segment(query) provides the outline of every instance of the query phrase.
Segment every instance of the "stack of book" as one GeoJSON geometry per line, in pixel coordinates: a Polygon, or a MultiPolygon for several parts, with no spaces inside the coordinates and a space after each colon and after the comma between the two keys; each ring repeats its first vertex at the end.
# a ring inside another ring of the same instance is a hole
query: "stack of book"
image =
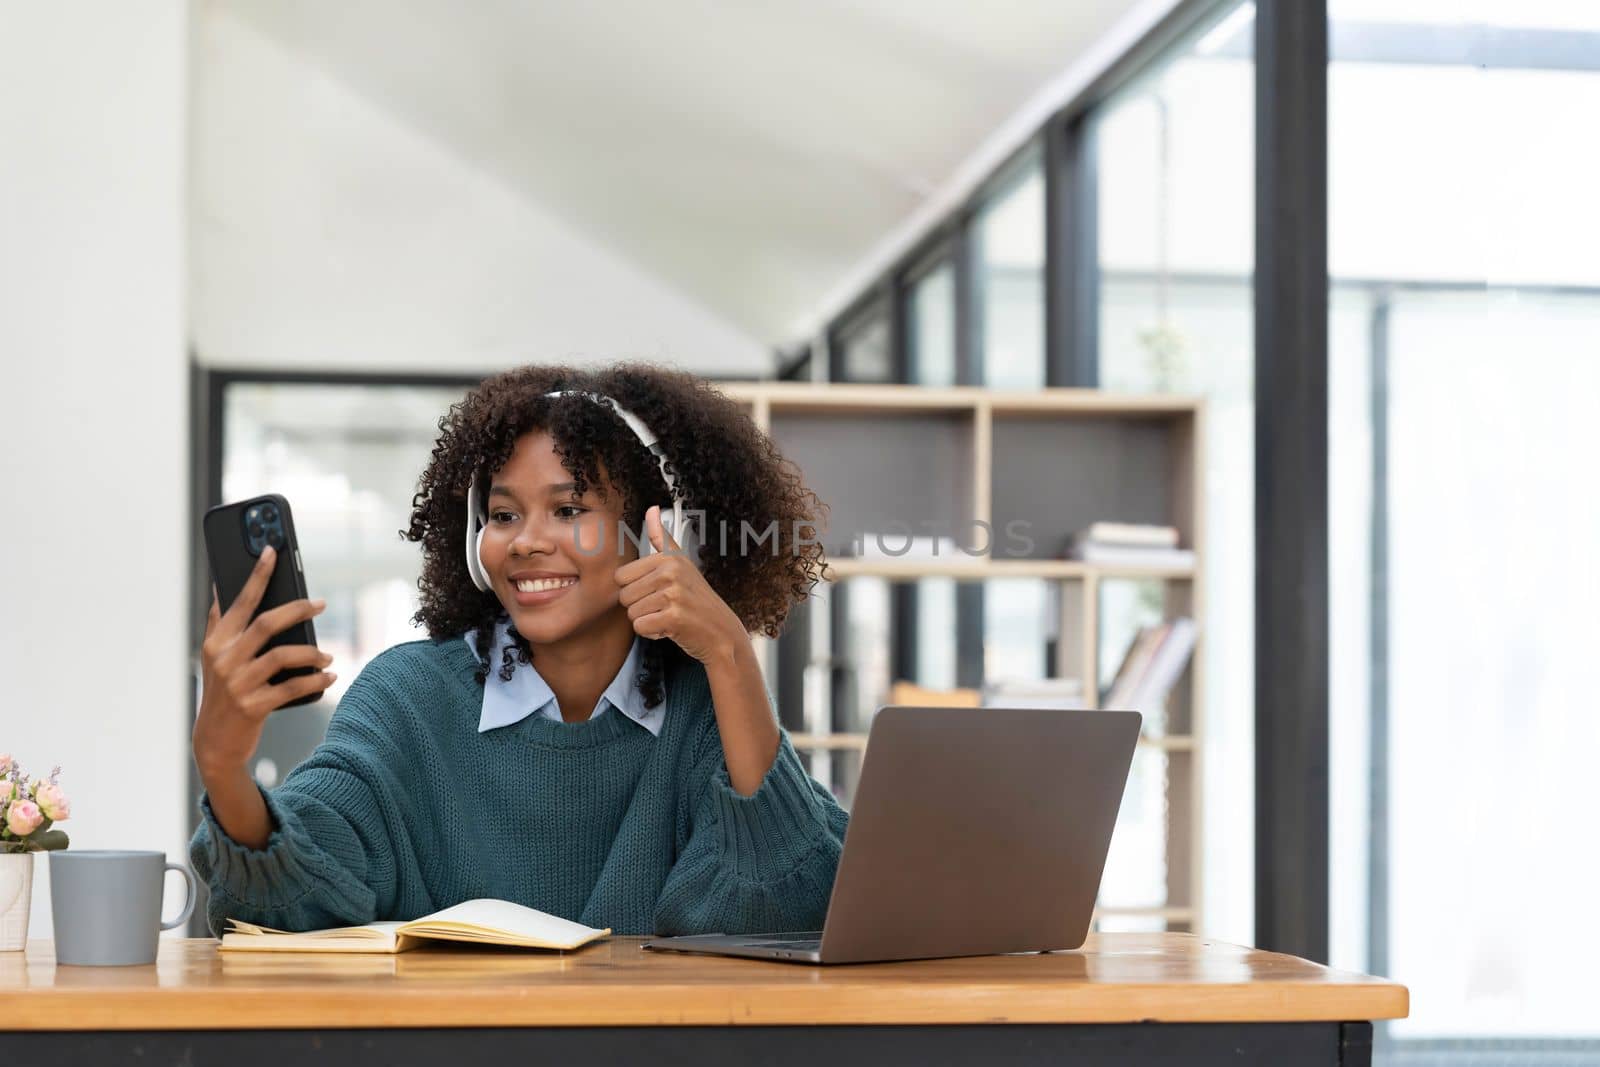
{"type": "Polygon", "coordinates": [[[1073,535],[1065,549],[1066,558],[1097,564],[1115,566],[1162,568],[1189,568],[1194,566],[1195,556],[1192,549],[1179,548],[1179,531],[1174,527],[1110,522],[1097,522],[1073,535]]]}
{"type": "Polygon", "coordinates": [[[1167,696],[1186,666],[1195,647],[1196,628],[1193,619],[1181,616],[1171,620],[1140,628],[1101,703],[1101,707],[1110,710],[1136,710],[1144,715],[1144,732],[1151,735],[1165,733],[1165,709],[1167,696]]]}
{"type": "Polygon", "coordinates": [[[866,531],[859,534],[833,554],[842,558],[856,558],[876,560],[904,560],[908,561],[953,560],[963,557],[962,549],[951,536],[912,535],[902,532],[866,531]]]}
{"type": "Polygon", "coordinates": [[[888,705],[901,706],[949,707],[976,707],[980,705],[980,692],[972,688],[939,689],[920,686],[908,680],[896,680],[891,687],[888,700],[888,705]]]}
{"type": "Polygon", "coordinates": [[[1074,678],[1049,678],[1045,679],[999,679],[985,682],[982,688],[982,706],[1000,708],[1038,708],[1081,709],[1089,706],[1085,699],[1081,680],[1074,678]]]}

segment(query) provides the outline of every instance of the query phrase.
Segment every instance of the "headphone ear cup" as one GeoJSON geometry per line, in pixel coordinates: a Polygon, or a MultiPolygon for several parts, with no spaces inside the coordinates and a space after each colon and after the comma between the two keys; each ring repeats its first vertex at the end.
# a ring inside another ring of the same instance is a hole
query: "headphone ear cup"
{"type": "Polygon", "coordinates": [[[469,486],[467,504],[467,522],[465,552],[467,570],[474,585],[481,591],[490,591],[491,586],[481,559],[481,545],[486,527],[485,518],[479,505],[478,483],[475,478],[469,486]]]}
{"type": "Polygon", "coordinates": [[[483,540],[487,527],[480,525],[474,540],[474,553],[471,561],[474,581],[478,588],[483,591],[489,591],[491,586],[486,569],[483,564],[481,552],[483,540]]]}

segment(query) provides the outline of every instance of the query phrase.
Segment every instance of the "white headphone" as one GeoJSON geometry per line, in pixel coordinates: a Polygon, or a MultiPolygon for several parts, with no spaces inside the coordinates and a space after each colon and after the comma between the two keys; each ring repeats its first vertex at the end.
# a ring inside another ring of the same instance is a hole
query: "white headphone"
{"type": "MultiPolygon", "coordinates": [[[[686,522],[683,513],[683,501],[669,468],[667,458],[656,437],[638,417],[625,410],[611,398],[595,393],[568,390],[547,393],[545,397],[579,396],[586,397],[609,407],[628,427],[657,460],[663,477],[674,498],[671,512],[661,514],[662,528],[680,547],[694,565],[699,568],[700,536],[693,523],[686,522]]],[[[488,519],[479,490],[479,479],[475,476],[468,490],[465,549],[468,572],[475,586],[483,592],[492,588],[487,571],[481,561],[481,545],[488,519]]],[[[657,552],[649,540],[647,530],[641,530],[641,558],[657,552]]]]}

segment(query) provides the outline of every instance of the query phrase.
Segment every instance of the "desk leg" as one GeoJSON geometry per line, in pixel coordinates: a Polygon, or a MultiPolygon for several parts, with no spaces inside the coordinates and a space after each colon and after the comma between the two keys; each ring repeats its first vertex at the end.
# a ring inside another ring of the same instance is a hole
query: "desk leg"
{"type": "Polygon", "coordinates": [[[1374,1028],[1372,1022],[1349,1022],[1340,1025],[1340,1049],[1339,1062],[1342,1067],[1371,1067],[1374,1028]]]}

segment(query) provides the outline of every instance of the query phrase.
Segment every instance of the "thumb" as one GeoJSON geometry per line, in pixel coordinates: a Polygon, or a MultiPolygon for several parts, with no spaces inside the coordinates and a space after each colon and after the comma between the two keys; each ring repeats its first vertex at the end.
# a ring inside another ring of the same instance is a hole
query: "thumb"
{"type": "Polygon", "coordinates": [[[659,552],[664,552],[672,550],[678,547],[672,536],[666,531],[661,519],[661,509],[659,505],[653,505],[647,512],[646,520],[648,536],[653,547],[659,552]]]}
{"type": "Polygon", "coordinates": [[[647,509],[645,520],[646,531],[649,542],[656,551],[662,551],[665,534],[660,521],[660,510],[659,506],[654,505],[647,509]]]}

